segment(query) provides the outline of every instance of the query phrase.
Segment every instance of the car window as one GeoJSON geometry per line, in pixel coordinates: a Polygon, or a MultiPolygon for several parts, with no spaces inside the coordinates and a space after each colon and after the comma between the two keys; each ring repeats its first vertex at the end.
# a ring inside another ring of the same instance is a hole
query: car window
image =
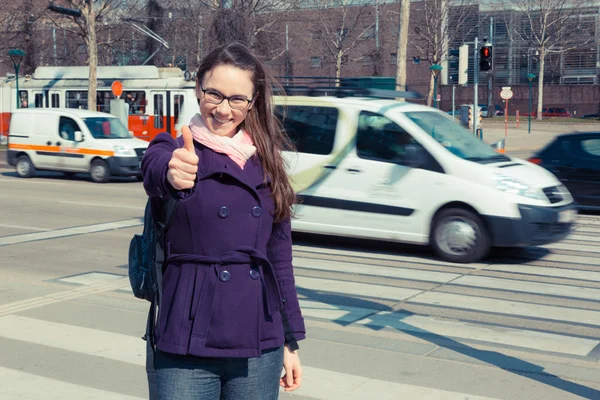
{"type": "Polygon", "coordinates": [[[358,156],[362,158],[397,163],[402,163],[405,159],[407,145],[416,143],[412,136],[398,125],[382,115],[370,112],[361,112],[359,116],[356,147],[358,156]]]}
{"type": "Polygon", "coordinates": [[[584,152],[597,157],[600,157],[600,139],[589,139],[581,141],[581,146],[584,152]]]}
{"type": "Polygon", "coordinates": [[[281,121],[284,129],[294,144],[298,152],[305,153],[324,155],[330,154],[333,150],[339,111],[334,107],[304,106],[287,106],[285,109],[280,106],[276,106],[276,114],[281,121]]]}
{"type": "Polygon", "coordinates": [[[80,131],[78,124],[72,119],[68,117],[61,116],[59,122],[59,135],[65,140],[75,141],[75,131],[80,131]]]}

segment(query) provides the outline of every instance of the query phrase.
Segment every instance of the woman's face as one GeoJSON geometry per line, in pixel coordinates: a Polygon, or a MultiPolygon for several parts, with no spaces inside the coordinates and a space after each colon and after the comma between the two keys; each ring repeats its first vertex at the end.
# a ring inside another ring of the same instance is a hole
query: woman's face
{"type": "Polygon", "coordinates": [[[230,107],[229,100],[225,99],[219,104],[212,103],[208,100],[217,98],[221,95],[227,97],[233,97],[230,104],[240,104],[246,106],[248,102],[244,103],[243,99],[253,100],[254,92],[254,85],[252,79],[252,72],[243,70],[233,66],[227,65],[220,65],[205,73],[200,88],[207,92],[203,93],[198,88],[198,96],[200,100],[200,112],[210,132],[216,135],[233,137],[237,131],[237,127],[246,117],[253,104],[250,104],[242,110],[230,107]]]}

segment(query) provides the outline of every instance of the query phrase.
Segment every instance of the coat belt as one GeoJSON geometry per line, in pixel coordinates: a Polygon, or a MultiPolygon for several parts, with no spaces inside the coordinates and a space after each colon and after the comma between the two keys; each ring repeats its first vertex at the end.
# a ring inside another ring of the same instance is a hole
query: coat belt
{"type": "Polygon", "coordinates": [[[200,264],[212,269],[214,273],[207,275],[207,280],[206,293],[201,296],[204,299],[208,300],[211,304],[219,277],[218,267],[226,265],[235,264],[254,263],[258,268],[259,273],[266,295],[268,316],[271,316],[282,308],[282,298],[274,269],[271,263],[263,253],[252,247],[248,246],[240,247],[217,256],[212,256],[193,254],[174,254],[170,252],[170,243],[167,247],[167,258],[168,262],[187,263],[200,264]]]}

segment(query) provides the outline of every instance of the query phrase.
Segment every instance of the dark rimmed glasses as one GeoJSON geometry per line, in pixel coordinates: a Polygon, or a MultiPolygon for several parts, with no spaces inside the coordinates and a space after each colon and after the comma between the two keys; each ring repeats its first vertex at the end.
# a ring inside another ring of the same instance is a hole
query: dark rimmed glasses
{"type": "Polygon", "coordinates": [[[210,103],[217,105],[222,103],[227,98],[229,105],[232,109],[239,110],[243,110],[247,108],[252,102],[255,98],[247,99],[246,97],[238,95],[231,96],[229,97],[225,96],[218,91],[211,89],[204,89],[200,84],[200,88],[204,95],[205,100],[210,103]]]}

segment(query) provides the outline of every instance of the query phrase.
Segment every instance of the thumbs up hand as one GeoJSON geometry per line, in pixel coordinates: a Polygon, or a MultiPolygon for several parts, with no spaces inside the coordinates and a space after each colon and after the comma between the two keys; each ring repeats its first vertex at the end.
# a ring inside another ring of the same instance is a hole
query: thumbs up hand
{"type": "Polygon", "coordinates": [[[171,158],[168,164],[167,180],[175,190],[180,190],[189,189],[193,188],[198,168],[199,158],[196,154],[191,131],[188,126],[182,126],[182,132],[184,147],[174,150],[171,158]]]}

